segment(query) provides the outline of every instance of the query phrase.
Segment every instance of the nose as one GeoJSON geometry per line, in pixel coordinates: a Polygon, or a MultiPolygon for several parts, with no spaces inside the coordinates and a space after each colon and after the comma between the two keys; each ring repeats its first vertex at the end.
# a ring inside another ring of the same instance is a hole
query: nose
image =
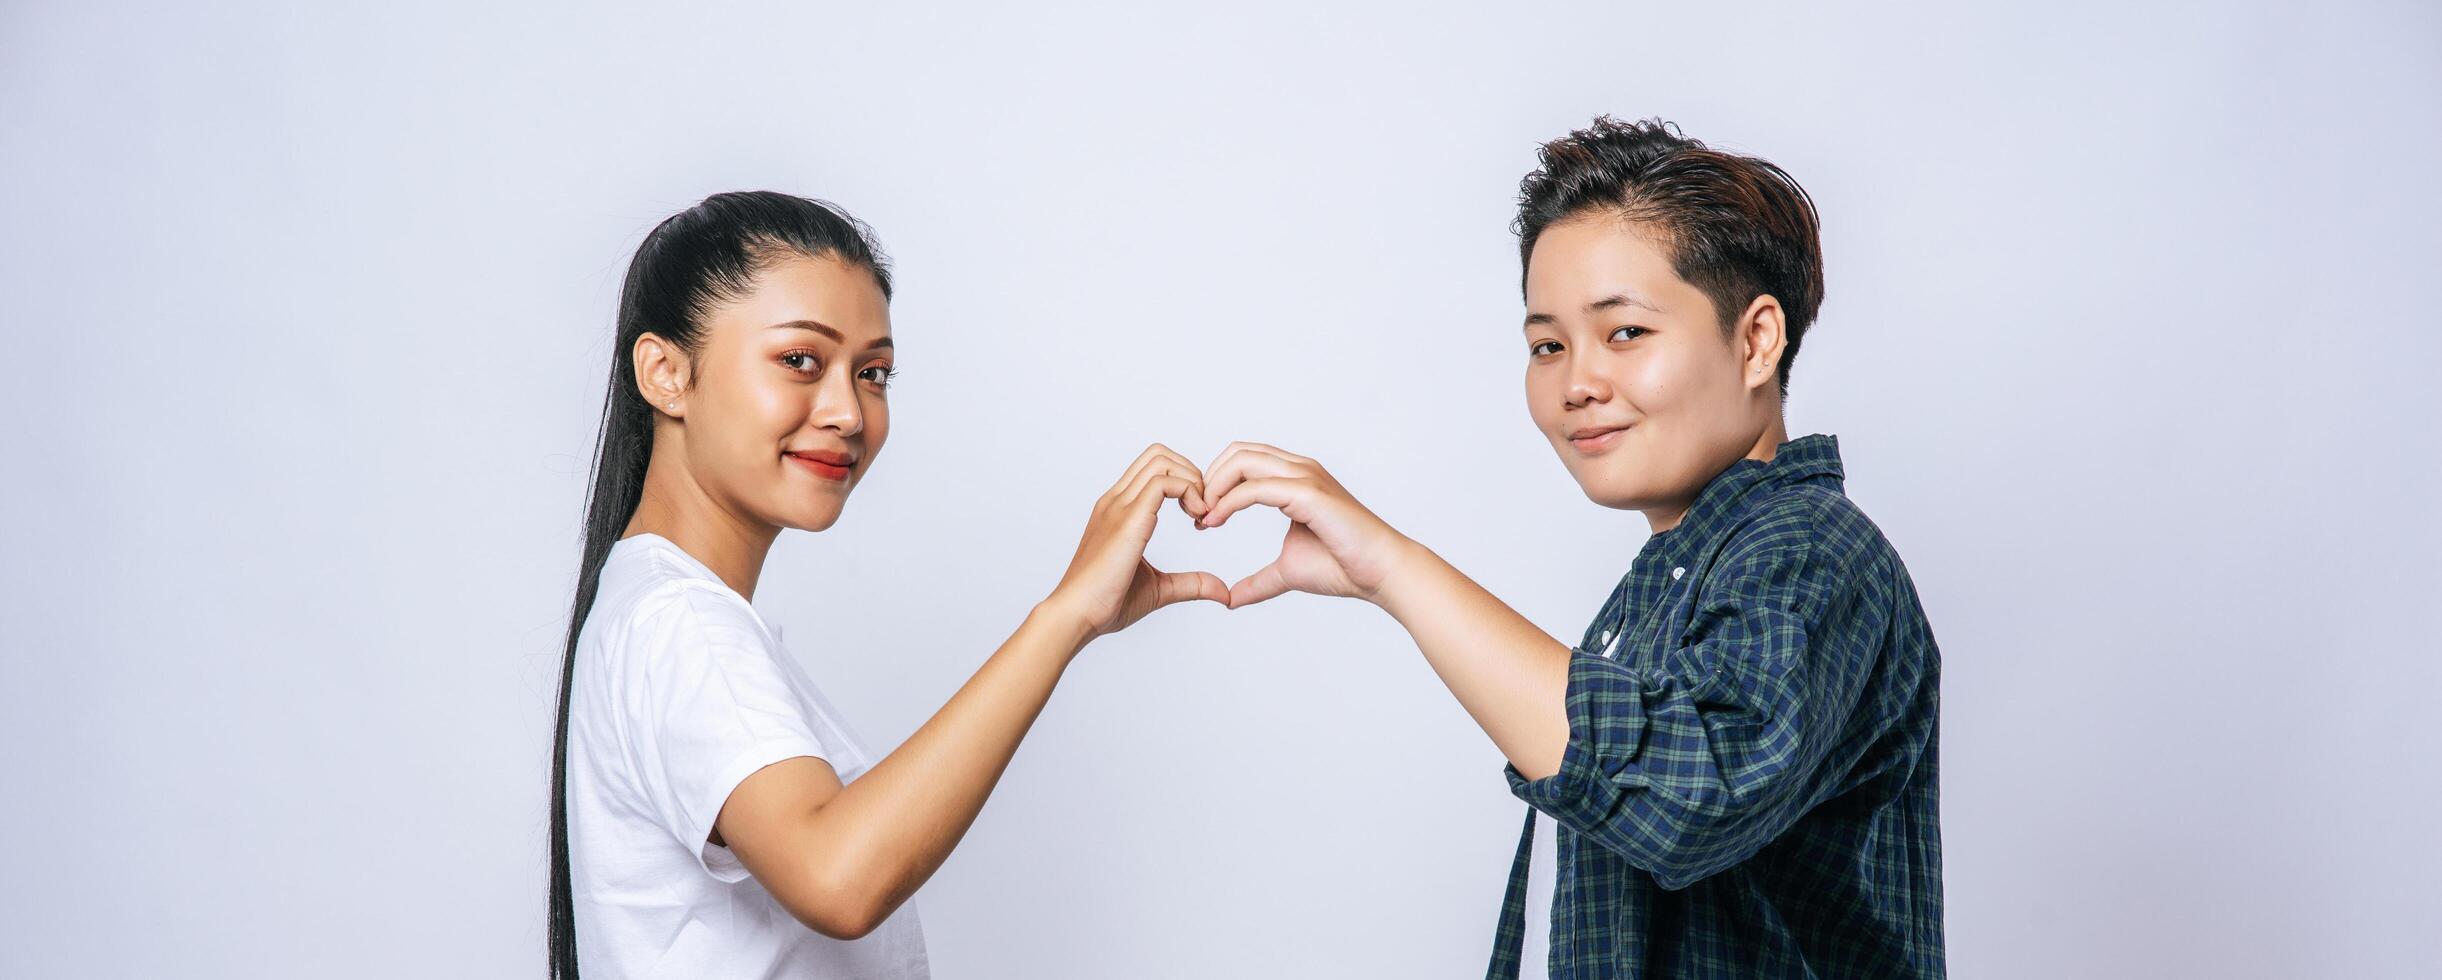
{"type": "Polygon", "coordinates": [[[854,389],[853,375],[845,369],[835,369],[819,388],[808,420],[817,427],[831,430],[843,438],[858,434],[864,426],[864,415],[861,403],[854,389]]]}
{"type": "Polygon", "coordinates": [[[1594,403],[1608,401],[1612,394],[1610,383],[1598,373],[1589,359],[1580,357],[1571,357],[1563,391],[1565,408],[1573,409],[1582,408],[1594,403]]]}

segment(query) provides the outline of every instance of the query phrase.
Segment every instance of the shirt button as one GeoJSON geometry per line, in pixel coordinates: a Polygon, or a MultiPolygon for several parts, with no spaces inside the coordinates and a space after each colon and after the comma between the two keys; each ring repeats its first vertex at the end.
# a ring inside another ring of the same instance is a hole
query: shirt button
{"type": "Polygon", "coordinates": [[[1686,570],[1684,567],[1674,567],[1671,572],[1671,576],[1674,581],[1679,580],[1684,574],[1686,570]]]}

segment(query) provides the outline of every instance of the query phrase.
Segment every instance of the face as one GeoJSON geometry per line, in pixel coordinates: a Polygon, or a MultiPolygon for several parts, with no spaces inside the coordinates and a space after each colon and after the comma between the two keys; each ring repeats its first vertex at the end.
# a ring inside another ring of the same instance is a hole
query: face
{"type": "MultiPolygon", "coordinates": [[[[713,311],[704,324],[704,343],[696,356],[667,366],[694,372],[680,399],[681,434],[689,476],[715,501],[742,516],[769,526],[819,531],[837,521],[848,495],[881,451],[888,429],[887,387],[894,360],[887,301],[870,270],[829,259],[790,255],[766,267],[750,291],[713,311]]],[[[638,372],[648,398],[659,404],[649,367],[638,372]]]]}
{"type": "Polygon", "coordinates": [[[1604,506],[1645,511],[1658,531],[1673,525],[1711,477],[1752,452],[1779,416],[1774,370],[1781,347],[1779,306],[1771,296],[1759,297],[1727,334],[1708,295],[1678,276],[1662,246],[1646,229],[1609,214],[1589,214],[1548,226],[1532,248],[1526,282],[1526,392],[1532,418],[1589,498],[1604,506]]]}

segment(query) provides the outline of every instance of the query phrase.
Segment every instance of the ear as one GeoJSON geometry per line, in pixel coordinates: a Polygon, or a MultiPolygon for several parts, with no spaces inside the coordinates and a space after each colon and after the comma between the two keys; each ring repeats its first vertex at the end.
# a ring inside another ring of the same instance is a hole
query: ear
{"type": "Polygon", "coordinates": [[[682,416],[688,364],[684,352],[657,334],[646,332],[639,336],[631,352],[638,393],[650,407],[674,418],[682,416]]]}
{"type": "Polygon", "coordinates": [[[1742,383],[1750,391],[1769,385],[1775,385],[1780,361],[1786,346],[1784,311],[1777,299],[1769,294],[1758,295],[1743,314],[1734,328],[1739,339],[1738,349],[1741,355],[1742,383]]]}

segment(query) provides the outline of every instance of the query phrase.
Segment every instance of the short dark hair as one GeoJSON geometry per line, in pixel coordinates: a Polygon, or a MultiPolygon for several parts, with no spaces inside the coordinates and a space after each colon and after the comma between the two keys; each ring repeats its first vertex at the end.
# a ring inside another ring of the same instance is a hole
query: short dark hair
{"type": "Polygon", "coordinates": [[[1763,159],[1711,149],[1659,118],[1624,124],[1606,115],[1595,118],[1592,125],[1541,145],[1538,168],[1522,179],[1514,232],[1519,235],[1522,278],[1539,235],[1551,224],[1603,210],[1658,230],[1677,274],[1711,298],[1726,331],[1757,295],[1772,294],[1785,311],[1786,343],[1778,368],[1780,391],[1786,396],[1790,367],[1821,302],[1823,286],[1817,212],[1807,192],[1782,169],[1763,159]]]}

